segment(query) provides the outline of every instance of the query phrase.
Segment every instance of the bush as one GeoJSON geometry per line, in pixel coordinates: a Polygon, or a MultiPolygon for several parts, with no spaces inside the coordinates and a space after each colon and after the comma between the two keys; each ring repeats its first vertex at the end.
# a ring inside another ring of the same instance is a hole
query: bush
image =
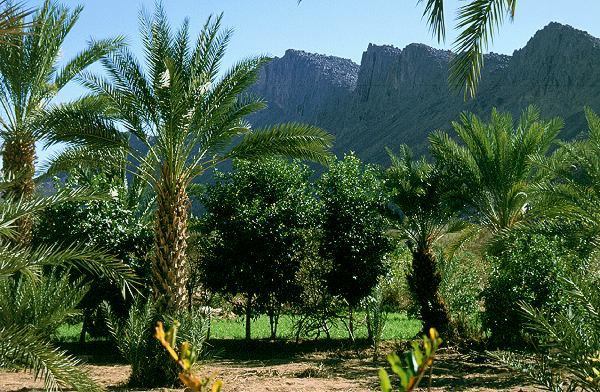
{"type": "Polygon", "coordinates": [[[522,310],[536,348],[536,353],[533,360],[511,353],[500,354],[495,357],[510,367],[524,374],[534,383],[550,391],[600,391],[600,292],[598,288],[600,281],[598,274],[590,276],[589,275],[557,283],[565,286],[564,300],[568,307],[557,314],[551,314],[538,310],[527,304],[522,304],[522,310]]]}
{"type": "Polygon", "coordinates": [[[519,306],[520,302],[528,303],[535,309],[554,314],[562,308],[562,289],[558,283],[560,279],[568,277],[574,266],[573,258],[565,248],[561,240],[557,237],[548,237],[541,234],[521,233],[517,232],[507,236],[502,242],[504,247],[497,256],[488,257],[493,265],[488,285],[483,294],[485,301],[484,326],[490,333],[490,342],[493,346],[504,347],[514,347],[523,346],[525,342],[524,319],[519,306]]]}
{"type": "Polygon", "coordinates": [[[482,293],[487,283],[489,272],[489,263],[484,259],[470,252],[458,252],[450,257],[439,257],[442,280],[440,287],[440,293],[447,303],[453,324],[457,332],[457,336],[467,339],[478,340],[482,337],[482,322],[481,317],[483,308],[482,293]]]}
{"type": "Polygon", "coordinates": [[[120,353],[131,366],[129,385],[139,387],[172,386],[178,384],[178,367],[164,353],[160,343],[153,336],[156,323],[162,320],[169,327],[176,321],[182,323],[178,331],[181,338],[193,345],[198,353],[201,351],[207,336],[207,324],[201,311],[182,311],[172,316],[160,316],[151,302],[143,304],[138,302],[130,311],[126,319],[118,319],[106,304],[105,309],[107,316],[107,322],[113,339],[120,353]]]}

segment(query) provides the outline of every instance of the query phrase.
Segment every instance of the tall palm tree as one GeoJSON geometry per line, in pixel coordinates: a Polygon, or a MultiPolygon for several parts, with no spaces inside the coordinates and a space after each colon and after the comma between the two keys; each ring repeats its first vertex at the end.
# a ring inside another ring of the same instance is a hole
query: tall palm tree
{"type": "MultiPolygon", "coordinates": [[[[79,6],[72,11],[49,0],[46,0],[40,9],[35,12],[31,24],[16,23],[12,25],[14,34],[4,36],[5,43],[0,45],[0,136],[3,142],[2,149],[3,169],[6,175],[14,178],[7,192],[16,199],[32,197],[35,185],[34,180],[36,152],[35,141],[44,140],[52,124],[48,124],[44,122],[48,114],[61,107],[51,103],[53,99],[67,83],[88,66],[115,48],[120,44],[120,39],[113,39],[91,42],[88,47],[63,65],[59,66],[62,45],[76,22],[82,10],[79,6]]],[[[25,243],[29,242],[32,221],[25,216],[20,222],[21,240],[25,243]]],[[[9,6],[8,10],[14,13],[27,12],[14,7],[9,6]]],[[[80,105],[84,105],[88,101],[84,100],[80,105]]]]}
{"type": "Polygon", "coordinates": [[[459,203],[465,212],[475,217],[478,223],[493,233],[511,228],[533,214],[527,212],[536,207],[532,196],[533,187],[538,181],[532,159],[539,155],[545,155],[562,127],[562,121],[556,118],[548,121],[540,119],[539,111],[533,107],[529,107],[522,114],[515,128],[511,114],[492,111],[490,122],[486,123],[473,114],[465,113],[461,115],[461,121],[452,123],[461,144],[444,132],[436,132],[430,136],[431,152],[437,163],[447,174],[447,178],[451,180],[448,185],[449,201],[459,203]]]}
{"type": "MultiPolygon", "coordinates": [[[[220,163],[233,157],[250,158],[267,155],[281,155],[325,161],[333,138],[319,128],[298,124],[284,124],[254,131],[244,118],[265,106],[264,101],[243,92],[256,81],[261,66],[268,60],[264,56],[239,61],[228,71],[221,74],[220,68],[232,31],[221,29],[222,16],[209,18],[195,43],[191,47],[187,19],[176,32],[171,29],[162,6],[158,4],[153,16],[141,14],[141,33],[145,56],[143,66],[129,50],[124,48],[106,57],[102,62],[107,73],[107,78],[87,74],[82,78],[83,82],[107,106],[106,117],[95,119],[98,147],[117,147],[129,150],[131,158],[137,162],[139,174],[152,186],[156,194],[155,243],[155,260],[153,264],[153,286],[160,310],[172,310],[185,307],[185,268],[190,202],[188,188],[193,180],[220,163]],[[128,139],[119,129],[125,129],[133,140],[128,139]],[[137,150],[133,145],[144,146],[137,150]]],[[[68,153],[75,162],[82,162],[81,156],[94,153],[76,143],[68,153]]],[[[71,113],[66,109],[59,118],[65,121],[60,137],[68,136],[66,131],[71,113]]]]}
{"type": "Polygon", "coordinates": [[[405,240],[412,254],[412,269],[408,277],[409,285],[415,296],[419,305],[424,331],[434,327],[443,333],[450,333],[450,317],[447,305],[439,292],[441,277],[438,269],[434,245],[447,234],[456,232],[466,227],[465,223],[457,218],[457,213],[446,202],[444,196],[444,187],[440,184],[444,179],[440,170],[423,158],[415,160],[408,146],[401,146],[399,156],[388,151],[392,163],[386,172],[386,185],[389,191],[390,207],[393,219],[397,224],[393,231],[405,240]]]}
{"type": "MultiPolygon", "coordinates": [[[[68,275],[70,269],[84,270],[93,275],[106,277],[126,289],[134,280],[132,270],[100,251],[80,246],[65,248],[49,245],[34,248],[15,243],[12,239],[19,235],[17,222],[25,216],[31,216],[46,208],[68,201],[96,199],[99,195],[93,195],[81,188],[57,193],[49,198],[34,196],[30,199],[16,201],[11,198],[0,198],[0,316],[0,368],[23,367],[32,370],[36,378],[43,378],[46,390],[55,391],[65,387],[83,391],[102,390],[78,365],[79,361],[54,347],[48,340],[48,334],[69,315],[75,313],[75,307],[81,299],[87,288],[83,281],[79,280],[74,283],[68,275]],[[48,268],[60,268],[61,276],[47,273],[48,268]]],[[[0,181],[0,193],[4,193],[12,184],[0,181]]]]}

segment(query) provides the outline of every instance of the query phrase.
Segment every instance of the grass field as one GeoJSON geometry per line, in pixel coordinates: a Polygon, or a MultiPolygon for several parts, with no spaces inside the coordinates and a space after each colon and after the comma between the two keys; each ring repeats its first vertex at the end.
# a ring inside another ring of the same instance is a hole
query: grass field
{"type": "MultiPolygon", "coordinates": [[[[385,340],[396,339],[409,339],[415,336],[419,332],[421,325],[420,320],[410,319],[404,314],[396,313],[389,313],[383,337],[385,340]]],[[[211,338],[218,339],[243,339],[245,332],[244,318],[237,319],[227,320],[220,319],[214,320],[211,329],[211,338]]],[[[252,321],[252,338],[263,339],[269,338],[270,334],[269,320],[267,316],[263,315],[252,321]]],[[[279,321],[278,334],[278,338],[287,339],[295,339],[294,327],[295,320],[292,316],[283,315],[279,321]]],[[[367,330],[364,320],[365,316],[364,313],[357,313],[355,324],[355,337],[359,339],[367,337],[367,330]]],[[[345,325],[341,322],[337,322],[333,327],[331,331],[331,337],[334,339],[343,339],[348,338],[348,333],[345,325]]],[[[322,333],[321,337],[326,337],[322,333]]]]}
{"type": "MultiPolygon", "coordinates": [[[[420,321],[408,318],[405,314],[397,313],[389,313],[383,337],[386,340],[400,340],[413,338],[419,331],[421,327],[420,321]]],[[[211,339],[244,339],[244,318],[234,319],[213,319],[211,329],[211,339]]],[[[66,323],[57,329],[56,340],[63,342],[74,342],[78,341],[82,323],[70,325],[66,323]]],[[[252,339],[268,339],[270,334],[269,320],[267,316],[261,316],[252,321],[252,339]]],[[[279,321],[278,338],[285,339],[295,339],[294,329],[295,318],[284,314],[279,321]]],[[[357,313],[355,324],[355,337],[359,339],[368,337],[363,313],[357,313]]],[[[331,334],[332,339],[348,339],[348,333],[343,323],[339,322],[332,327],[331,334]]],[[[87,340],[93,340],[88,335],[87,340]]],[[[324,333],[320,337],[325,338],[324,333]]]]}

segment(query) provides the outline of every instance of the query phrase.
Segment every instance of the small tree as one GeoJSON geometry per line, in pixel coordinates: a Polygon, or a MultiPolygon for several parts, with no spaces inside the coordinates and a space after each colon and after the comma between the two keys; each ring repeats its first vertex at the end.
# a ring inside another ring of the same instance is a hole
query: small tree
{"type": "Polygon", "coordinates": [[[257,162],[239,161],[234,162],[234,171],[224,174],[219,172],[215,185],[210,186],[203,201],[207,211],[204,228],[216,238],[211,249],[205,257],[203,268],[205,284],[213,290],[231,295],[242,294],[246,297],[246,339],[251,339],[250,323],[253,312],[263,309],[268,313],[271,323],[271,339],[276,337],[278,319],[282,305],[290,302],[299,295],[300,290],[296,282],[296,276],[312,230],[316,223],[317,203],[308,184],[310,172],[306,166],[279,159],[266,159],[257,162]]]}
{"type": "Polygon", "coordinates": [[[320,255],[332,263],[332,268],[327,278],[327,285],[330,292],[341,297],[347,304],[349,312],[349,335],[353,338],[353,311],[363,298],[370,294],[384,270],[384,257],[391,249],[391,243],[385,235],[387,224],[383,213],[386,203],[383,181],[379,172],[374,166],[365,165],[353,154],[348,154],[341,160],[332,162],[328,172],[324,173],[319,182],[319,193],[323,206],[322,218],[323,222],[323,231],[320,255]]]}

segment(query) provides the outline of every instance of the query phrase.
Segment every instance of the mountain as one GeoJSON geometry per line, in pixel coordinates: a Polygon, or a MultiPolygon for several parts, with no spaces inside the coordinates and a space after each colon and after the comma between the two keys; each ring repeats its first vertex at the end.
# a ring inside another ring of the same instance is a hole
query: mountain
{"type": "Polygon", "coordinates": [[[287,121],[297,121],[318,125],[336,135],[335,151],[339,153],[352,150],[367,161],[383,163],[387,162],[385,147],[395,148],[404,143],[410,145],[418,153],[427,153],[427,136],[434,129],[451,130],[451,121],[456,120],[461,112],[467,110],[487,117],[493,107],[518,115],[529,104],[537,105],[544,116],[560,116],[566,121],[562,139],[573,139],[586,127],[582,109],[587,105],[596,110],[600,110],[600,39],[569,26],[553,22],[536,33],[523,48],[516,51],[510,56],[491,53],[486,55],[482,81],[476,98],[465,102],[462,95],[450,90],[447,83],[449,63],[453,55],[450,51],[438,50],[422,44],[411,44],[403,49],[370,44],[362,56],[360,66],[347,59],[288,49],[283,57],[275,58],[264,66],[252,92],[264,98],[269,104],[268,108],[249,119],[256,127],[287,121]]]}

